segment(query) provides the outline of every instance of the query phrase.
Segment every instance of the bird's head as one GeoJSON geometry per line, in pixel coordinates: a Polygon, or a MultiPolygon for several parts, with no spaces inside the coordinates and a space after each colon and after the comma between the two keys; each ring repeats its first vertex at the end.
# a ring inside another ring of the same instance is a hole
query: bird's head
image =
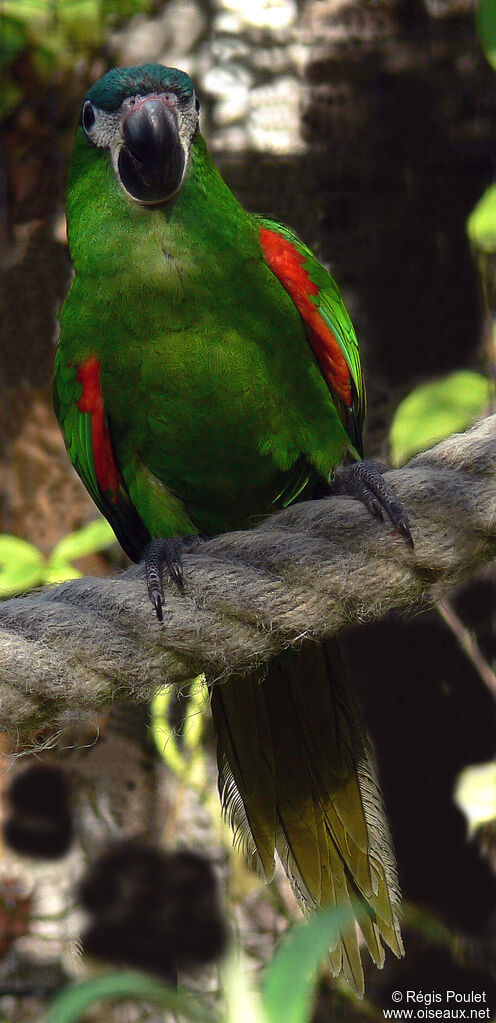
{"type": "Polygon", "coordinates": [[[113,69],[101,78],[90,90],[83,103],[80,123],[84,143],[108,151],[113,170],[121,186],[131,199],[142,205],[156,205],[168,201],[181,189],[188,166],[193,141],[198,130],[199,106],[193,83],[187,74],[179,70],[154,64],[146,64],[139,66],[113,69]]]}

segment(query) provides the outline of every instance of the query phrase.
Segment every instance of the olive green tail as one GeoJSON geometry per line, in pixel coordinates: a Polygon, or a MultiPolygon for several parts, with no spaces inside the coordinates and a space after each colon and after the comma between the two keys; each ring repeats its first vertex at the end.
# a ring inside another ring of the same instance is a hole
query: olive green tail
{"type": "MultiPolygon", "coordinates": [[[[219,769],[219,786],[224,809],[238,840],[256,860],[259,871],[268,882],[273,876],[275,851],[279,854],[297,896],[307,909],[331,905],[361,907],[358,913],[360,930],[373,960],[380,969],[384,962],[384,941],[399,958],[404,954],[398,919],[400,896],[395,860],[383,803],[361,717],[352,694],[336,640],[320,645],[306,642],[299,651],[285,654],[272,661],[265,676],[260,672],[213,686],[211,696],[219,769]]],[[[329,953],[333,975],[344,974],[357,993],[363,995],[364,983],[356,921],[342,931],[329,953]]]]}

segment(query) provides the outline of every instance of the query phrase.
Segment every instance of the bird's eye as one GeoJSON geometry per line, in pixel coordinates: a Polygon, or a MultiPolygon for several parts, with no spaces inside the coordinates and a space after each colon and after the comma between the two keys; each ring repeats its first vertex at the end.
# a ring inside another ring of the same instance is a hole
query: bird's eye
{"type": "Polygon", "coordinates": [[[82,114],[82,121],[84,129],[87,133],[91,130],[95,122],[95,113],[94,109],[92,105],[89,101],[86,101],[83,107],[82,114]]]}

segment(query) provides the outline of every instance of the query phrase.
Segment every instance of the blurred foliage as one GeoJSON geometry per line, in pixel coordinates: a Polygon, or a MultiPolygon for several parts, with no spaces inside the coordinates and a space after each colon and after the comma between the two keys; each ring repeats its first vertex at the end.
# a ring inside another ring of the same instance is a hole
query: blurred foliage
{"type": "Polygon", "coordinates": [[[175,991],[143,974],[124,972],[115,972],[73,985],[62,991],[53,1002],[45,1018],[45,1023],[77,1023],[89,1007],[100,1001],[132,999],[155,1003],[180,1015],[184,1020],[223,1023],[310,1023],[316,987],[317,973],[330,946],[334,943],[340,928],[350,920],[350,910],[332,908],[314,913],[308,921],[294,925],[266,969],[262,992],[248,982],[243,962],[236,953],[232,953],[221,967],[222,989],[217,1005],[212,1008],[184,989],[175,991]]]}
{"type": "Polygon", "coordinates": [[[412,390],[397,408],[392,422],[390,434],[391,457],[394,464],[399,465],[418,452],[426,449],[454,432],[462,431],[487,412],[494,390],[492,382],[481,374],[468,370],[461,370],[438,380],[427,382],[412,390]]]}
{"type": "Polygon", "coordinates": [[[23,89],[16,72],[15,63],[27,54],[34,77],[46,82],[58,71],[72,68],[77,60],[99,50],[108,36],[109,29],[138,13],[151,11],[154,0],[3,0],[0,18],[0,71],[2,75],[2,89],[0,99],[0,120],[13,112],[23,99],[23,89]]]}
{"type": "Polygon", "coordinates": [[[24,540],[14,536],[0,534],[0,597],[7,597],[24,592],[36,586],[57,583],[79,577],[83,574],[71,563],[75,560],[102,551],[115,541],[115,536],[107,521],[102,518],[91,522],[80,529],[64,537],[53,549],[47,559],[38,548],[24,540]]]}
{"type": "Polygon", "coordinates": [[[181,992],[177,992],[148,976],[129,972],[113,972],[65,988],[53,1001],[45,1017],[45,1023],[77,1023],[89,1007],[101,1002],[113,1002],[131,999],[155,1004],[173,1013],[181,1013],[182,1018],[200,1023],[208,1023],[210,1016],[194,999],[188,998],[181,992]]]}
{"type": "MultiPolygon", "coordinates": [[[[492,375],[496,377],[496,187],[493,183],[483,194],[468,218],[466,226],[471,247],[477,261],[490,328],[487,332],[486,347],[487,362],[491,369],[492,375]]],[[[492,67],[496,70],[496,0],[481,0],[476,9],[476,20],[479,38],[485,54],[492,67]]]]}
{"type": "Polygon", "coordinates": [[[485,55],[492,67],[496,70],[496,0],[480,0],[476,8],[476,20],[477,30],[480,42],[485,55]]]}
{"type": "Polygon", "coordinates": [[[496,185],[491,185],[484,193],[467,220],[467,231],[472,247],[477,251],[492,253],[496,250],[496,185]]]}
{"type": "Polygon", "coordinates": [[[496,377],[496,185],[491,185],[484,193],[469,217],[467,223],[467,231],[472,251],[476,259],[481,281],[487,316],[488,325],[486,346],[488,363],[492,370],[492,374],[496,377]]]}

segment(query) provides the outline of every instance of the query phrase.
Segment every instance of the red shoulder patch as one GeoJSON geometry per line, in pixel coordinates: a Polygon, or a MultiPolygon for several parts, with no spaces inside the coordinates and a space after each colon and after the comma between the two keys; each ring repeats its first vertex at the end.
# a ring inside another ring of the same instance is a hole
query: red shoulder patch
{"type": "Polygon", "coordinates": [[[309,339],[325,378],[329,386],[344,402],[349,407],[352,403],[351,380],[349,369],[338,342],[333,332],[323,319],[317,306],[310,299],[318,294],[319,288],[311,279],[304,265],[305,257],[288,241],[276,231],[263,227],[260,231],[260,240],[267,263],[291,297],[309,330],[309,339]]]}
{"type": "Polygon", "coordinates": [[[93,456],[97,481],[99,486],[104,493],[110,493],[113,503],[117,500],[119,489],[119,475],[112,449],[110,437],[106,421],[103,399],[100,384],[100,364],[95,356],[91,356],[77,368],[77,379],[82,384],[83,390],[81,396],[77,403],[79,411],[91,414],[93,456]]]}

